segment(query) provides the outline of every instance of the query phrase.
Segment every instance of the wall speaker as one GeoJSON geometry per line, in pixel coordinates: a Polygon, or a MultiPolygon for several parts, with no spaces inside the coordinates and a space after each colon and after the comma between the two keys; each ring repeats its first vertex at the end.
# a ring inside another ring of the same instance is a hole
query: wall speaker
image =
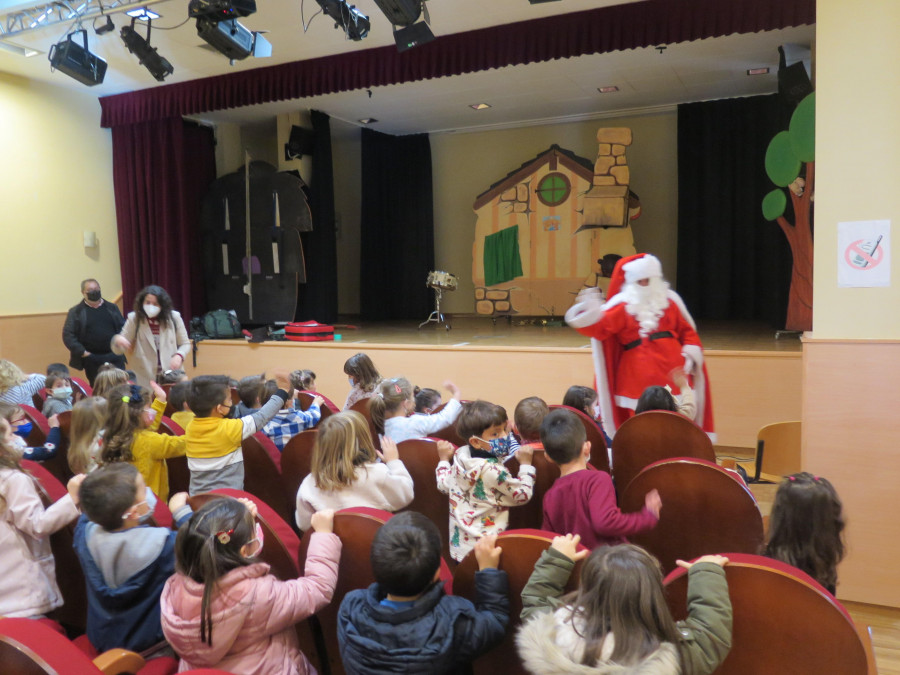
{"type": "Polygon", "coordinates": [[[435,37],[425,20],[395,31],[394,36],[398,51],[402,52],[429,42],[433,41],[435,37]]]}
{"type": "Polygon", "coordinates": [[[288,142],[285,145],[285,160],[298,159],[303,156],[311,156],[313,152],[315,137],[314,131],[300,126],[292,126],[288,142]]]}

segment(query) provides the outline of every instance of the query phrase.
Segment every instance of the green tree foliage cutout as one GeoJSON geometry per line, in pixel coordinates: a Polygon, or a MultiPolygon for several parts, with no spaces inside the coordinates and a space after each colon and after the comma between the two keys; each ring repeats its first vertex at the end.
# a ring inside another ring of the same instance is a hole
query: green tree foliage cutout
{"type": "Polygon", "coordinates": [[[787,131],[779,132],[769,144],[765,158],[765,168],[768,176],[777,187],[765,196],[762,202],[763,215],[768,220],[777,222],[785,234],[791,247],[793,262],[788,308],[785,327],[790,330],[812,330],[813,270],[813,239],[811,205],[814,194],[815,124],[815,93],[811,93],[799,103],[793,114],[787,131]],[[794,224],[790,223],[784,216],[789,194],[794,214],[794,224]],[[805,179],[803,170],[805,164],[805,179]]]}

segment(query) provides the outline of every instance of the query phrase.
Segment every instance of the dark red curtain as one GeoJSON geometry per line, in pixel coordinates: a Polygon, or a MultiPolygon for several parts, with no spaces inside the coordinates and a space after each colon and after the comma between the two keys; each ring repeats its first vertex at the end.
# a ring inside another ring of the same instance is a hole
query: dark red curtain
{"type": "Polygon", "coordinates": [[[213,130],[176,118],[116,126],[112,129],[113,151],[113,175],[121,270],[125,308],[130,307],[137,292],[145,285],[153,283],[163,286],[171,295],[176,309],[187,320],[205,310],[205,294],[199,260],[199,217],[202,198],[216,175],[213,130]]]}
{"type": "Polygon", "coordinates": [[[488,69],[605,52],[682,42],[737,33],[749,33],[815,23],[815,0],[649,0],[555,16],[438,37],[434,42],[399,54],[394,45],[260,68],[101,98],[102,126],[109,127],[235,107],[468,73],[488,69]]]}

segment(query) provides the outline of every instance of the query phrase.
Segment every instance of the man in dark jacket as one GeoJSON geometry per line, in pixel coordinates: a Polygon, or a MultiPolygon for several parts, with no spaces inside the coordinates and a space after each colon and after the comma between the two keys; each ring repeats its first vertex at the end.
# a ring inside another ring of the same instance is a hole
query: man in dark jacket
{"type": "Polygon", "coordinates": [[[104,363],[108,362],[120,368],[125,368],[125,357],[111,352],[110,342],[113,337],[121,331],[125,321],[116,304],[102,299],[99,282],[94,279],[85,279],[81,284],[81,289],[84,300],[69,310],[62,332],[64,344],[71,351],[69,365],[74,368],[84,370],[92,387],[98,370],[104,363]]]}
{"type": "Polygon", "coordinates": [[[415,512],[404,512],[393,517],[378,531],[371,549],[371,561],[376,582],[367,589],[352,591],[345,596],[338,613],[338,636],[344,669],[350,675],[374,675],[388,672],[432,675],[467,672],[471,660],[503,640],[509,616],[507,573],[497,569],[500,553],[495,536],[483,537],[473,549],[480,568],[475,577],[476,603],[460,597],[445,595],[440,577],[441,543],[437,527],[423,515],[415,512]]]}

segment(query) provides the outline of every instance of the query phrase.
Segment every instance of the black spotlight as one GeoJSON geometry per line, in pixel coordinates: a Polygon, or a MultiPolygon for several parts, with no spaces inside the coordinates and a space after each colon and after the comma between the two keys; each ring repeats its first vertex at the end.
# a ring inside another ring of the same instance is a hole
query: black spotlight
{"type": "Polygon", "coordinates": [[[335,27],[343,30],[349,39],[356,41],[361,40],[367,36],[370,28],[370,23],[368,17],[360,12],[355,6],[349,4],[344,0],[316,0],[324,12],[335,21],[335,27]]]}
{"type": "Polygon", "coordinates": [[[130,52],[138,57],[140,64],[146,68],[157,81],[164,81],[165,77],[173,73],[174,69],[168,60],[160,55],[156,49],[150,45],[151,20],[147,18],[147,38],[143,37],[136,32],[135,25],[136,18],[132,18],[131,25],[122,27],[120,31],[121,38],[130,52]]]}
{"type": "Polygon", "coordinates": [[[213,21],[224,21],[249,16],[257,11],[256,0],[191,0],[189,4],[189,18],[205,17],[213,21]]]}
{"type": "Polygon", "coordinates": [[[253,53],[254,47],[254,34],[235,20],[221,21],[206,17],[198,17],[196,23],[198,36],[218,51],[233,61],[245,59],[253,53]]]}
{"type": "Polygon", "coordinates": [[[84,28],[71,33],[63,40],[51,46],[48,56],[52,69],[57,69],[84,84],[88,86],[93,86],[103,82],[107,68],[107,64],[102,58],[88,51],[87,32],[84,28]],[[78,33],[82,33],[83,46],[71,39],[78,33]]]}

